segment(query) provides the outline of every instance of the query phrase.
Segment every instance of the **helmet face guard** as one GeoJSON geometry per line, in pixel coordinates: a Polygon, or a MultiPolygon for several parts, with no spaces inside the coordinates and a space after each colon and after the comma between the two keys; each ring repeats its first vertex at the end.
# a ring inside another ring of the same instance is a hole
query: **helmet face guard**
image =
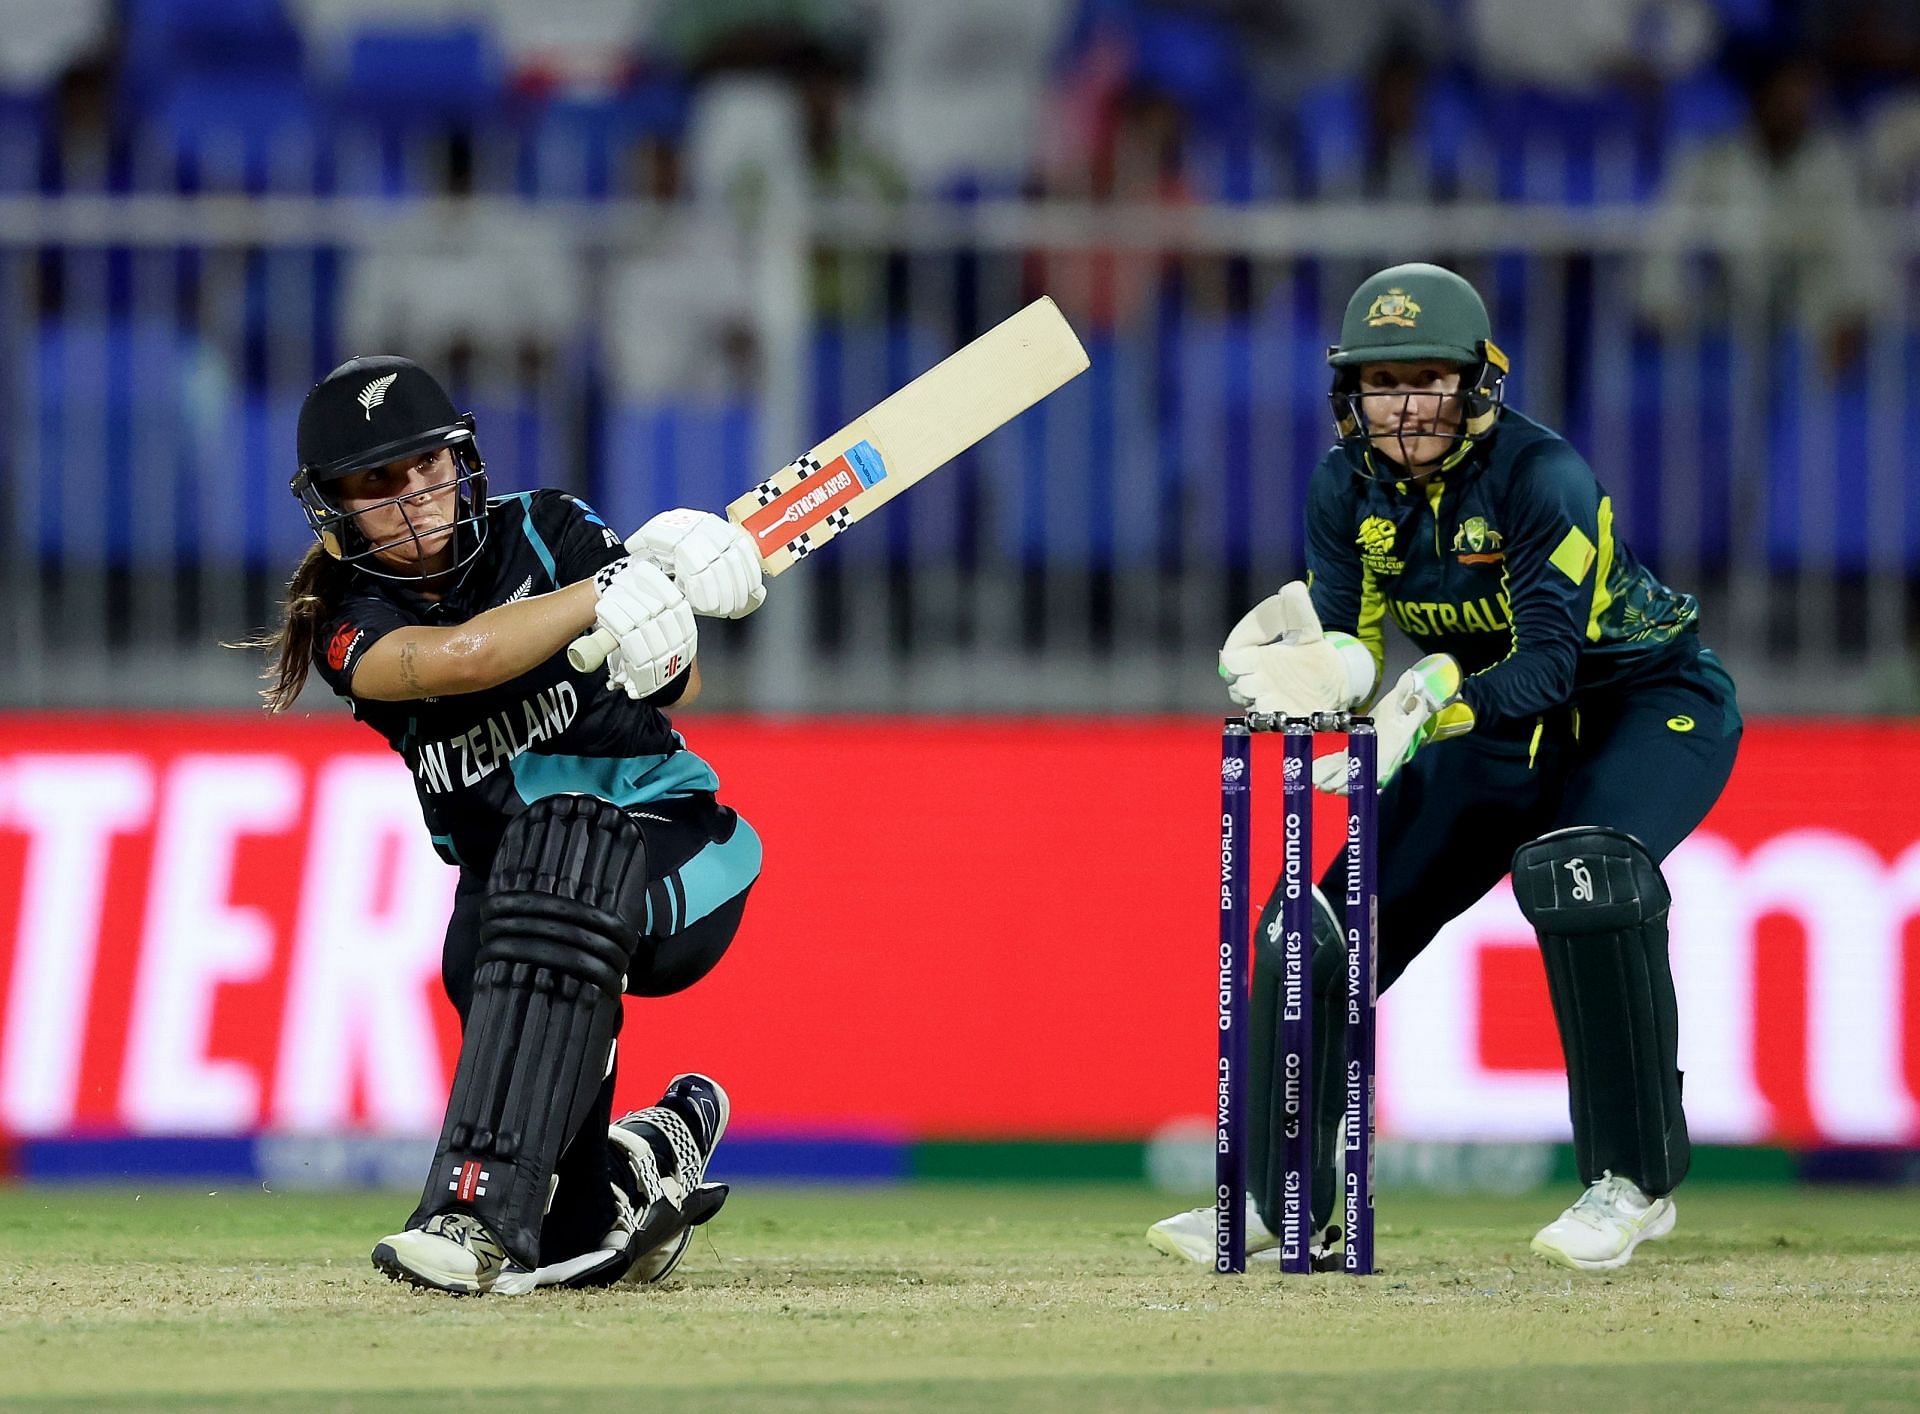
{"type": "Polygon", "coordinates": [[[1490,340],[1480,340],[1468,358],[1466,349],[1445,351],[1441,356],[1409,359],[1397,350],[1369,360],[1350,359],[1337,363],[1329,396],[1340,441],[1353,452],[1362,476],[1381,482],[1451,470],[1491,430],[1503,404],[1504,382],[1509,366],[1505,354],[1490,340]],[[1461,418],[1454,431],[1406,432],[1373,432],[1366,414],[1366,401],[1440,396],[1458,398],[1461,418]],[[1448,362],[1462,369],[1461,387],[1456,394],[1441,395],[1413,390],[1365,391],[1360,385],[1367,362],[1448,362]],[[1447,448],[1439,457],[1416,463],[1408,443],[1414,439],[1445,439],[1447,448]],[[1372,455],[1383,437],[1398,442],[1401,460],[1382,466],[1372,455]]]}
{"type": "Polygon", "coordinates": [[[482,552],[487,536],[487,474],[473,434],[472,416],[390,448],[381,448],[350,465],[303,466],[292,480],[292,489],[315,536],[328,555],[376,577],[396,581],[420,581],[464,568],[482,552]],[[452,449],[455,473],[448,480],[345,512],[336,502],[333,484],[357,471],[415,457],[443,446],[452,449]],[[452,488],[456,511],[450,525],[454,553],[451,563],[439,571],[398,569],[380,559],[381,554],[411,545],[418,561],[427,554],[422,535],[404,504],[426,493],[435,493],[452,488]],[[360,514],[396,506],[407,531],[378,543],[370,540],[361,527],[360,514]]]}

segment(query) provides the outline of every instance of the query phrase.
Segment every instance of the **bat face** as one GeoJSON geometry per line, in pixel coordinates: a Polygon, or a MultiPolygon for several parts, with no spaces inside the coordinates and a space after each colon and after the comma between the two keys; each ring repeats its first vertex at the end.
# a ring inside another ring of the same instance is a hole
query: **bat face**
{"type": "Polygon", "coordinates": [[[1055,304],[1044,296],[971,342],[730,504],[726,514],[753,535],[767,575],[779,574],[1088,368],[1088,356],[1055,304]]]}
{"type": "MultiPolygon", "coordinates": [[[[1051,299],[1042,297],[962,348],[730,504],[726,515],[754,538],[767,576],[777,575],[1084,371],[1090,365],[1085,351],[1051,299]]],[[[597,668],[614,645],[612,634],[598,628],[569,647],[569,659],[580,672],[597,668]]]]}
{"type": "Polygon", "coordinates": [[[801,457],[749,493],[761,504],[738,521],[752,535],[763,559],[783,550],[791,563],[851,523],[850,506],[861,493],[871,489],[887,477],[885,462],[870,442],[862,440],[824,466],[807,457],[801,457]]]}

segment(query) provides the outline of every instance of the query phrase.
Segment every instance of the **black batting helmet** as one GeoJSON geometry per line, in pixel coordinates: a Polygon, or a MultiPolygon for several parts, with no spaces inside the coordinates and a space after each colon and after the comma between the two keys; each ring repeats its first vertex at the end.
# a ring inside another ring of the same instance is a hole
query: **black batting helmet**
{"type": "Polygon", "coordinates": [[[472,414],[459,414],[441,385],[419,365],[399,355],[354,358],[334,369],[308,393],[300,412],[297,431],[298,471],[290,483],[321,546],[334,557],[385,578],[407,579],[416,576],[382,569],[371,556],[397,542],[370,544],[353,516],[340,510],[329,485],[355,472],[449,447],[455,455],[454,569],[466,565],[481,551],[486,535],[486,476],[476,443],[472,414]]]}

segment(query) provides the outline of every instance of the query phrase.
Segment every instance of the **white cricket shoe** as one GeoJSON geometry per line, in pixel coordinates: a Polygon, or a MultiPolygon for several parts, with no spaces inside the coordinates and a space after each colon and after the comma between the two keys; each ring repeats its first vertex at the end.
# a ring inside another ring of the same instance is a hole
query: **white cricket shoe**
{"type": "Polygon", "coordinates": [[[1582,1271],[1604,1271],[1624,1267],[1641,1241],[1663,1238],[1674,1229],[1678,1208],[1670,1197],[1649,1198],[1632,1180],[1606,1172],[1554,1221],[1537,1232],[1530,1245],[1534,1252],[1558,1264],[1582,1271]]]}
{"type": "MultiPolygon", "coordinates": [[[[1147,1230],[1146,1239],[1150,1246],[1165,1254],[1211,1267],[1215,1259],[1216,1213],[1214,1206],[1205,1206],[1187,1210],[1156,1223],[1147,1230]]],[[[1279,1238],[1267,1228],[1259,1215],[1255,1201],[1249,1195],[1245,1205],[1246,1250],[1249,1256],[1278,1248],[1279,1238]]]]}
{"type": "Polygon", "coordinates": [[[517,1295],[539,1288],[553,1287],[582,1289],[612,1285],[623,1276],[633,1261],[631,1248],[638,1224],[638,1214],[624,1190],[616,1183],[609,1183],[615,1211],[613,1223],[594,1249],[561,1262],[545,1264],[530,1272],[513,1262],[493,1288],[496,1293],[517,1295]]]}
{"type": "Polygon", "coordinates": [[[514,1295],[533,1289],[533,1274],[512,1261],[501,1244],[473,1214],[445,1213],[434,1216],[422,1228],[405,1230],[385,1238],[373,1248],[372,1263],[390,1278],[453,1294],[480,1295],[493,1291],[514,1295]]]}

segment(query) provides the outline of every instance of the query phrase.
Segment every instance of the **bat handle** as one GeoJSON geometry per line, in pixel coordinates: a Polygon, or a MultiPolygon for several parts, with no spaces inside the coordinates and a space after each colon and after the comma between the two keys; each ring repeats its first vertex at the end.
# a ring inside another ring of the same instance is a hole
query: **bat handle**
{"type": "Polygon", "coordinates": [[[597,627],[592,631],[574,640],[567,649],[567,657],[571,666],[578,672],[592,672],[601,667],[618,642],[617,638],[605,628],[597,627]]]}

